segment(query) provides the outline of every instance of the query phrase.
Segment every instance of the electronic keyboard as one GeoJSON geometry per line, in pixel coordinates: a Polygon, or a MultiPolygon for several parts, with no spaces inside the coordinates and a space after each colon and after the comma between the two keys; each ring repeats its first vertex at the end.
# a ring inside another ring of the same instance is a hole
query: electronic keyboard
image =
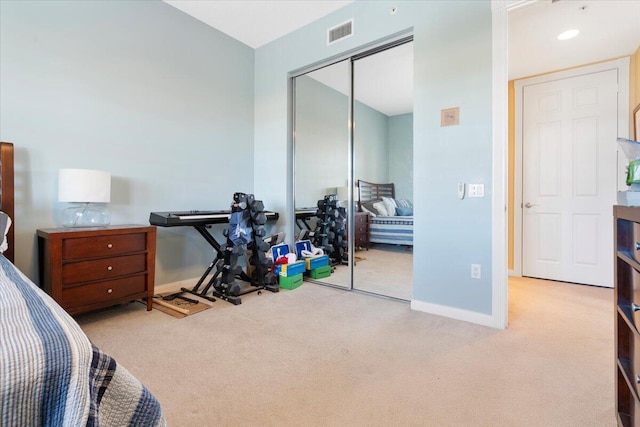
{"type": "MultiPolygon", "coordinates": [[[[211,224],[229,223],[230,210],[192,210],[190,211],[151,212],[149,220],[151,225],[167,227],[172,226],[201,226],[211,224]]],[[[265,215],[267,216],[267,220],[274,221],[278,219],[279,215],[277,212],[265,211],[265,215]]]]}

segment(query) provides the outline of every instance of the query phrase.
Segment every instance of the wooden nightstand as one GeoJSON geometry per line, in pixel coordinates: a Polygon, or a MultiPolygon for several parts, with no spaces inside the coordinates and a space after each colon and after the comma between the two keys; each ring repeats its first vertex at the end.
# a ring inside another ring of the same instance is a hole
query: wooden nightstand
{"type": "Polygon", "coordinates": [[[39,257],[40,286],[70,314],[76,314],[142,298],[147,298],[147,310],[151,310],[154,287],[155,269],[156,226],[121,225],[98,228],[83,228],[71,229],[61,228],[37,230],[39,257]]]}
{"type": "Polygon", "coordinates": [[[365,246],[368,251],[369,243],[369,214],[365,212],[354,212],[354,238],[355,248],[361,247],[365,246]]]}

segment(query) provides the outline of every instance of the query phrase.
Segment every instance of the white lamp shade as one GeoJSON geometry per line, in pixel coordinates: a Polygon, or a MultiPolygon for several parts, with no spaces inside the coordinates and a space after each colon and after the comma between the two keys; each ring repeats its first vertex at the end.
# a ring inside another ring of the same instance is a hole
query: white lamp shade
{"type": "Polygon", "coordinates": [[[59,176],[58,201],[63,202],[96,203],[110,203],[111,174],[108,172],[96,170],[78,169],[60,169],[59,176]]]}

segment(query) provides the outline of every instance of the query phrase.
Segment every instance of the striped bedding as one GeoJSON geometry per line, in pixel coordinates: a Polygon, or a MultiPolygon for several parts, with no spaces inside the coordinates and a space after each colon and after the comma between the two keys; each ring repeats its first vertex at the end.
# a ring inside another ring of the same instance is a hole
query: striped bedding
{"type": "Polygon", "coordinates": [[[404,245],[413,245],[413,216],[369,216],[369,241],[372,243],[380,243],[404,245]]]}
{"type": "Polygon", "coordinates": [[[0,426],[166,426],[158,401],[140,382],[114,360],[92,344],[74,320],[46,294],[38,288],[9,261],[0,254],[0,426]]]}

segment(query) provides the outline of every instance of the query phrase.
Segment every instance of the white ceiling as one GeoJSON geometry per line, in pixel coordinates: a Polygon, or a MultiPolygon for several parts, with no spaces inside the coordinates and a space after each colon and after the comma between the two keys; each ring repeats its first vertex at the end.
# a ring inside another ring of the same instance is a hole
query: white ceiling
{"type": "MultiPolygon", "coordinates": [[[[389,116],[413,112],[413,43],[407,43],[400,46],[357,60],[354,66],[354,95],[357,100],[389,116]]],[[[314,79],[346,95],[348,94],[348,61],[343,61],[307,74],[314,79]]]]}
{"type": "Polygon", "coordinates": [[[257,0],[163,0],[167,3],[230,36],[255,49],[318,19],[353,2],[353,0],[342,1],[334,0],[257,0]]]}
{"type": "Polygon", "coordinates": [[[509,79],[515,79],[555,70],[563,69],[633,54],[640,45],[640,0],[562,0],[553,3],[550,0],[515,2],[525,6],[509,11],[509,79]],[[567,29],[580,29],[580,34],[575,38],[564,41],[558,41],[556,36],[567,29]]]}
{"type": "MultiPolygon", "coordinates": [[[[542,73],[629,55],[640,46],[640,0],[509,0],[509,79],[516,79],[542,73]],[[580,33],[576,38],[562,42],[556,39],[558,34],[570,28],[579,28],[580,33]]],[[[308,24],[352,2],[327,0],[264,0],[260,1],[246,0],[164,0],[169,4],[254,48],[259,47],[308,24]]],[[[384,89],[392,86],[381,81],[371,80],[369,92],[365,87],[366,83],[360,82],[356,88],[358,99],[390,116],[399,111],[412,111],[412,92],[410,87],[403,101],[397,100],[391,109],[381,108],[389,95],[384,89]]],[[[330,70],[326,69],[316,78],[340,90],[345,90],[331,81],[330,70]]],[[[382,56],[376,55],[370,58],[367,67],[378,67],[382,76],[387,59],[378,64],[373,63],[382,56]]],[[[412,75],[412,59],[406,59],[406,75],[412,75]]],[[[375,7],[376,2],[371,1],[371,7],[375,7]]]]}

